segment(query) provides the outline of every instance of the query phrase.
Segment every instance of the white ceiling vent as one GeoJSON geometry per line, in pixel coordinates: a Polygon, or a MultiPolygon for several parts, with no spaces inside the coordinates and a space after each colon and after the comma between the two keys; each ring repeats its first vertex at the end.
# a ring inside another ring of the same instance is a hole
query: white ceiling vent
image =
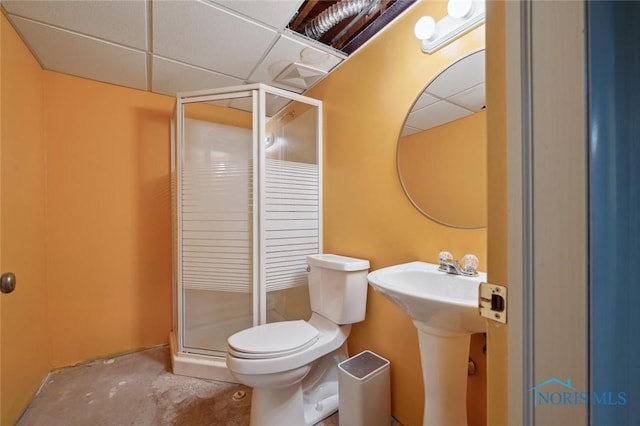
{"type": "Polygon", "coordinates": [[[304,90],[312,86],[316,82],[327,74],[325,71],[320,70],[313,68],[294,62],[289,65],[285,68],[274,78],[274,82],[304,90]]]}

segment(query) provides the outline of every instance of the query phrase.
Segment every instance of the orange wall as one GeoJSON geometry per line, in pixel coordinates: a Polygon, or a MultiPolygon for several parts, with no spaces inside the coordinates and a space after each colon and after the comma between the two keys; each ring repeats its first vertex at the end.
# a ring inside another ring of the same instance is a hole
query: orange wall
{"type": "Polygon", "coordinates": [[[15,292],[0,296],[1,314],[1,353],[0,424],[13,424],[50,369],[47,327],[47,297],[45,259],[45,144],[43,133],[43,78],[41,68],[3,15],[0,19],[0,33],[1,143],[2,156],[1,171],[1,257],[0,267],[3,272],[13,271],[17,278],[15,292]]]}
{"type": "MultiPolygon", "coordinates": [[[[466,253],[475,253],[480,258],[480,270],[487,270],[486,230],[463,230],[442,226],[426,218],[413,207],[403,193],[396,171],[396,145],[402,124],[415,99],[429,81],[464,53],[475,50],[484,45],[484,27],[478,29],[433,55],[423,54],[413,34],[413,26],[420,16],[428,14],[438,17],[445,13],[446,2],[420,2],[407,13],[310,91],[309,95],[324,100],[324,251],[369,259],[372,269],[414,260],[437,262],[438,251],[446,249],[459,258],[466,253]]],[[[367,317],[365,321],[354,326],[349,341],[350,352],[355,354],[364,349],[370,349],[391,360],[392,414],[406,426],[421,425],[424,399],[417,331],[408,316],[381,295],[370,289],[368,294],[367,317]]],[[[484,425],[484,382],[481,386],[470,385],[469,425],[484,425]]],[[[485,342],[481,334],[473,338],[474,353],[485,342]]],[[[471,377],[470,382],[483,381],[482,373],[471,377]]],[[[484,359],[475,359],[482,370],[484,359]]]]}
{"type": "MultiPolygon", "coordinates": [[[[508,282],[507,272],[508,258],[507,235],[507,181],[506,94],[505,1],[491,1],[487,2],[487,47],[486,54],[487,66],[487,109],[488,153],[487,157],[488,173],[488,232],[489,270],[488,278],[489,282],[506,286],[508,282]]],[[[489,373],[487,386],[488,396],[488,424],[498,426],[507,425],[508,391],[508,376],[507,327],[499,327],[491,322],[487,333],[489,346],[487,364],[489,373]]]]}
{"type": "Polygon", "coordinates": [[[15,293],[1,297],[1,424],[11,423],[22,411],[50,369],[123,351],[165,343],[171,328],[171,244],[169,176],[170,117],[174,102],[173,98],[105,84],[42,70],[6,19],[1,17],[1,125],[2,147],[2,269],[15,271],[19,282],[15,293]]]}
{"type": "Polygon", "coordinates": [[[52,365],[59,367],[110,354],[167,342],[172,320],[170,193],[170,117],[174,102],[173,98],[91,81],[52,72],[44,72],[45,92],[45,130],[47,138],[47,213],[48,228],[47,264],[50,310],[49,321],[52,346],[52,365]]]}

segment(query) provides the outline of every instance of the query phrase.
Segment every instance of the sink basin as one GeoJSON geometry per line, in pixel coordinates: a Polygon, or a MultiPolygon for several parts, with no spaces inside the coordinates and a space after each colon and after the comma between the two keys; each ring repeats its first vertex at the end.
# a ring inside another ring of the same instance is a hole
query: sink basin
{"type": "Polygon", "coordinates": [[[423,426],[467,426],[466,401],[467,372],[471,334],[486,331],[486,321],[479,315],[478,304],[479,283],[486,280],[486,273],[480,273],[475,277],[452,275],[438,270],[438,265],[417,261],[379,269],[368,274],[368,281],[373,288],[387,297],[402,309],[411,317],[418,331],[425,395],[423,426]]]}
{"type": "Polygon", "coordinates": [[[478,313],[478,290],[480,282],[486,281],[486,274],[481,272],[475,277],[448,274],[438,270],[438,265],[416,261],[379,269],[368,274],[368,281],[374,289],[384,294],[406,312],[414,321],[421,323],[416,325],[424,329],[431,329],[434,334],[448,334],[452,333],[471,334],[485,331],[486,326],[485,321],[478,313]]]}

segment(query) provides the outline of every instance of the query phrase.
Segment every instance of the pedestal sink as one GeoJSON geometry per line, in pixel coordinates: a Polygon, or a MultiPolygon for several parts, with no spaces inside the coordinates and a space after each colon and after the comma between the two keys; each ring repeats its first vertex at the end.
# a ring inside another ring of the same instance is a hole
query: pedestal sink
{"type": "Polygon", "coordinates": [[[480,317],[478,309],[478,294],[480,282],[486,281],[486,273],[480,273],[475,277],[448,274],[438,270],[438,265],[417,261],[379,269],[368,274],[368,281],[375,290],[382,293],[407,313],[412,319],[418,331],[425,393],[425,410],[423,417],[423,426],[467,426],[466,405],[466,395],[467,373],[470,339],[471,334],[486,331],[485,319],[480,317]]]}

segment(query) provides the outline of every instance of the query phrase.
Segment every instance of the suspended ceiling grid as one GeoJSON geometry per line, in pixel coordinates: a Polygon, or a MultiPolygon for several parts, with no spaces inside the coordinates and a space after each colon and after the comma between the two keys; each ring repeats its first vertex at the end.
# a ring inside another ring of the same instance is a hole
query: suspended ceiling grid
{"type": "Polygon", "coordinates": [[[259,82],[301,93],[320,79],[346,58],[344,54],[310,41],[287,29],[287,25],[303,2],[299,0],[273,0],[251,1],[226,0],[214,1],[184,0],[180,1],[150,0],[19,1],[1,0],[2,5],[9,20],[45,69],[114,84],[173,96],[177,92],[224,87],[259,82]]]}
{"type": "MultiPolygon", "coordinates": [[[[301,93],[318,82],[346,58],[346,54],[303,37],[286,28],[301,6],[308,6],[303,0],[178,0],[69,0],[0,0],[4,12],[44,69],[137,89],[173,96],[178,92],[226,87],[259,82],[301,93]]],[[[444,88],[449,94],[429,88],[417,102],[403,129],[404,136],[477,112],[484,104],[484,62],[474,64],[468,74],[477,74],[481,67],[481,82],[460,72],[461,78],[449,80],[454,89],[444,88]],[[467,84],[462,88],[455,88],[456,83],[467,84]]]]}

